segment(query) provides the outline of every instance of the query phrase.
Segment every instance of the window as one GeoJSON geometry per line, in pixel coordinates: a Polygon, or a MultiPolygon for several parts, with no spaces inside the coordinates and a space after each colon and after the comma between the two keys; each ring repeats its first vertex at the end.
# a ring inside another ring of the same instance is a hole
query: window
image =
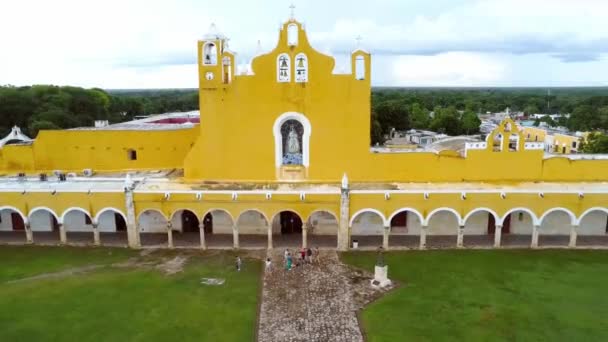
{"type": "Polygon", "coordinates": [[[564,145],[562,148],[562,154],[566,154],[566,148],[564,145]]]}
{"type": "Polygon", "coordinates": [[[227,56],[223,58],[223,64],[222,62],[223,68],[223,81],[226,85],[227,84],[231,82],[232,74],[232,67],[231,58],[227,56]]]}
{"type": "Polygon", "coordinates": [[[288,54],[280,54],[277,59],[277,81],[280,82],[290,82],[291,71],[290,66],[290,58],[288,54]]]}
{"type": "Polygon", "coordinates": [[[132,161],[137,160],[137,151],[133,149],[129,149],[127,152],[128,160],[132,161]]]}
{"type": "Polygon", "coordinates": [[[357,56],[355,60],[355,74],[356,80],[364,80],[365,78],[366,71],[365,70],[365,58],[362,56],[357,56]]]}
{"type": "Polygon", "coordinates": [[[294,63],[295,63],[295,81],[299,83],[304,83],[308,81],[308,63],[306,55],[303,53],[298,53],[300,54],[296,55],[294,63]]]}
{"type": "Polygon", "coordinates": [[[288,26],[287,33],[287,37],[288,45],[292,47],[298,45],[298,26],[295,24],[291,24],[288,26]]]}
{"type": "Polygon", "coordinates": [[[217,49],[215,44],[213,43],[206,43],[203,47],[203,65],[216,65],[217,63],[217,49]]]}
{"type": "Polygon", "coordinates": [[[572,143],[572,148],[576,148],[577,147],[577,143],[578,142],[574,141],[572,143]]]}

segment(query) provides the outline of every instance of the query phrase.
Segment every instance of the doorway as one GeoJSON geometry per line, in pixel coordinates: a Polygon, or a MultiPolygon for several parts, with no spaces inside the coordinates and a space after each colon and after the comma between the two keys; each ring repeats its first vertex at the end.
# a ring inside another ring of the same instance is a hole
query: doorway
{"type": "Polygon", "coordinates": [[[281,234],[285,235],[286,234],[302,234],[302,221],[300,217],[295,213],[290,211],[280,212],[281,234]]]}

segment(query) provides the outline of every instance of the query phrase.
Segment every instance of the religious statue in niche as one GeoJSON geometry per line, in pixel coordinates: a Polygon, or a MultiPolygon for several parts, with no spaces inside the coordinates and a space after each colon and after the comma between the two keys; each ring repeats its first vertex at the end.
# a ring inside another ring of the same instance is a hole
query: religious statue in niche
{"type": "Polygon", "coordinates": [[[284,54],[279,56],[278,61],[278,72],[277,70],[278,76],[278,81],[281,82],[289,82],[290,80],[290,60],[288,55],[284,54]]]}
{"type": "Polygon", "coordinates": [[[303,125],[296,120],[287,120],[281,127],[281,133],[283,141],[283,154],[282,159],[284,165],[303,165],[302,148],[303,125]]]}

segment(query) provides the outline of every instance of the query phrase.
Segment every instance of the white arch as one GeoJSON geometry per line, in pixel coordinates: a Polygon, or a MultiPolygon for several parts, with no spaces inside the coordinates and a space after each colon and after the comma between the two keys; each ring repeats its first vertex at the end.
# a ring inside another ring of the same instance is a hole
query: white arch
{"type": "Polygon", "coordinates": [[[588,214],[594,211],[601,211],[607,214],[608,216],[608,208],[600,207],[593,207],[588,209],[579,216],[575,223],[576,225],[580,225],[581,222],[584,217],[588,214]]]}
{"type": "Polygon", "coordinates": [[[381,212],[375,209],[370,208],[366,208],[358,211],[354,214],[352,215],[350,220],[349,223],[349,227],[352,227],[354,221],[357,217],[359,215],[365,212],[371,212],[377,214],[382,220],[384,228],[385,227],[389,225],[390,223],[381,212]]]}
{"type": "Polygon", "coordinates": [[[15,212],[19,214],[25,224],[27,224],[29,221],[29,217],[24,215],[22,211],[15,207],[9,206],[1,206],[0,209],[0,211],[5,210],[10,210],[15,212]]]}
{"type": "Polygon", "coordinates": [[[269,221],[267,215],[263,212],[260,210],[256,208],[250,208],[252,209],[247,209],[240,212],[237,217],[235,222],[237,225],[242,215],[247,212],[254,212],[258,213],[262,215],[267,224],[271,224],[271,221],[269,221]]]}
{"type": "Polygon", "coordinates": [[[325,212],[330,214],[333,216],[337,223],[339,223],[338,217],[332,210],[326,209],[319,209],[312,211],[307,217],[305,222],[308,222],[312,217],[315,213],[320,213],[325,212]]]}
{"type": "Polygon", "coordinates": [[[148,211],[154,211],[159,213],[165,220],[169,221],[169,219],[161,210],[153,208],[147,208],[140,212],[137,218],[138,223],[144,213],[148,211]]]}
{"type": "Polygon", "coordinates": [[[222,212],[226,214],[230,217],[232,225],[234,226],[236,224],[236,220],[228,210],[219,208],[213,208],[206,211],[199,220],[202,221],[203,221],[206,215],[209,214],[213,215],[213,212],[216,211],[222,212]]]}
{"type": "Polygon", "coordinates": [[[493,210],[489,208],[485,207],[481,207],[473,210],[466,214],[464,218],[463,219],[463,224],[466,224],[467,220],[473,215],[478,212],[485,212],[489,213],[494,216],[495,222],[499,222],[501,217],[493,210]]]}
{"type": "Polygon", "coordinates": [[[67,209],[66,209],[61,216],[61,221],[59,222],[63,223],[67,214],[71,211],[78,211],[83,213],[92,219],[92,215],[89,212],[82,208],[78,207],[71,207],[67,209]]]}
{"type": "Polygon", "coordinates": [[[459,226],[460,226],[464,225],[463,221],[459,213],[459,212],[454,209],[447,207],[441,207],[435,209],[428,214],[425,221],[423,222],[423,226],[428,226],[429,223],[432,216],[438,212],[443,211],[447,211],[452,213],[456,216],[459,226]]]}
{"type": "Polygon", "coordinates": [[[299,212],[297,210],[286,208],[287,209],[282,209],[276,212],[272,217],[271,221],[269,221],[269,225],[273,223],[275,218],[283,212],[292,212],[298,215],[298,217],[302,220],[302,224],[304,224],[306,221],[303,220],[303,215],[299,212]]]}
{"type": "Polygon", "coordinates": [[[302,137],[303,146],[302,151],[303,164],[305,167],[309,167],[310,144],[311,126],[310,121],[303,114],[295,112],[286,112],[278,117],[275,121],[273,127],[273,133],[275,141],[275,165],[277,168],[281,166],[283,161],[283,144],[281,132],[281,125],[288,120],[296,120],[302,124],[304,131],[302,137]]]}
{"type": "Polygon", "coordinates": [[[417,210],[413,208],[408,207],[404,207],[396,210],[388,217],[387,221],[389,224],[391,223],[393,218],[398,214],[402,212],[411,212],[415,214],[418,218],[419,219],[421,224],[423,224],[424,220],[424,218],[422,214],[417,210]]]}
{"type": "Polygon", "coordinates": [[[539,219],[539,225],[543,223],[544,218],[550,214],[550,213],[558,211],[565,212],[569,216],[571,221],[570,224],[575,225],[577,221],[576,216],[573,212],[568,209],[561,207],[557,207],[547,210],[539,219]]]}
{"type": "Polygon", "coordinates": [[[28,215],[28,221],[30,216],[31,217],[33,213],[43,210],[49,212],[54,216],[58,223],[62,224],[61,218],[51,209],[47,207],[42,206],[38,206],[30,210],[29,214],[28,215]]]}
{"type": "Polygon", "coordinates": [[[106,212],[110,211],[120,214],[123,218],[125,222],[127,222],[127,218],[125,214],[120,210],[112,207],[106,207],[102,209],[96,214],[96,215],[93,220],[96,224],[97,222],[98,224],[100,216],[106,212]]]}
{"type": "Polygon", "coordinates": [[[534,212],[527,208],[521,207],[516,207],[518,208],[513,208],[507,211],[503,216],[500,221],[500,225],[502,226],[507,216],[514,212],[518,211],[522,211],[527,213],[531,216],[533,225],[537,225],[536,226],[540,225],[540,221],[539,220],[534,212]]]}

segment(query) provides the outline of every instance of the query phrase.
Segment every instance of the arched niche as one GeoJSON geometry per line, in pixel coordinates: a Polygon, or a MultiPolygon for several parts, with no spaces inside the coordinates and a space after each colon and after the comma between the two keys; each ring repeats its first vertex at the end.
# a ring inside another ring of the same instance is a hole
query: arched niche
{"type": "Polygon", "coordinates": [[[273,133],[275,140],[275,166],[278,168],[284,165],[301,165],[305,167],[309,167],[310,144],[311,126],[309,121],[303,114],[292,112],[288,112],[280,116],[275,122],[273,128],[273,133]]]}

